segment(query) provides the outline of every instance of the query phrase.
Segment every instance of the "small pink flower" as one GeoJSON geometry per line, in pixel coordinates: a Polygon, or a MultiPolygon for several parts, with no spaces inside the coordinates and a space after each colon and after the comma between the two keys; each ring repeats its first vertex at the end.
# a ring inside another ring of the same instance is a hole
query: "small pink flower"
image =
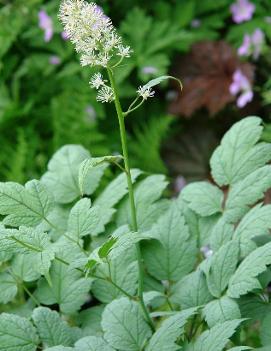
{"type": "Polygon", "coordinates": [[[59,65],[61,62],[60,58],[58,56],[54,55],[52,55],[51,57],[50,55],[49,62],[50,64],[55,65],[59,65]]]}
{"type": "Polygon", "coordinates": [[[233,4],[231,5],[230,9],[232,14],[232,18],[235,23],[242,23],[242,22],[250,20],[253,16],[253,14],[255,10],[255,5],[247,0],[238,0],[233,4]]]}
{"type": "Polygon", "coordinates": [[[39,26],[44,32],[44,38],[45,42],[49,42],[51,39],[53,35],[53,23],[51,18],[44,10],[40,10],[38,14],[39,20],[39,26]]]}
{"type": "Polygon", "coordinates": [[[242,72],[239,68],[234,72],[233,77],[233,81],[230,86],[229,89],[230,93],[235,96],[239,94],[240,94],[237,99],[237,107],[242,108],[253,99],[253,93],[251,85],[248,79],[242,72]]]}
{"type": "Polygon", "coordinates": [[[254,59],[258,59],[259,56],[262,50],[262,49],[264,42],[264,35],[263,31],[259,28],[257,28],[252,34],[252,35],[245,34],[242,45],[239,47],[238,51],[238,55],[241,56],[248,56],[252,54],[252,55],[254,59]]]}

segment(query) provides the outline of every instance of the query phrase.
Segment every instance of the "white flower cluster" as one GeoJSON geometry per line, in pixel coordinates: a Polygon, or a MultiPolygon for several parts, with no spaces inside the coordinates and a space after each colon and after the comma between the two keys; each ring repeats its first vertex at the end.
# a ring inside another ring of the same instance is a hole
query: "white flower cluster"
{"type": "Polygon", "coordinates": [[[100,66],[107,67],[111,58],[115,56],[120,56],[121,58],[130,57],[131,51],[129,46],[123,46],[121,37],[117,33],[110,20],[99,6],[94,3],[89,3],[83,0],[64,0],[61,5],[59,17],[69,38],[74,43],[77,52],[81,53],[81,64],[84,66],[88,65],[95,66],[100,66]]]}
{"type": "Polygon", "coordinates": [[[147,88],[144,86],[140,86],[137,91],[138,95],[142,97],[144,101],[145,100],[146,100],[151,97],[154,97],[155,93],[156,92],[151,89],[153,88],[147,88]]]}
{"type": "Polygon", "coordinates": [[[97,73],[93,75],[89,83],[91,87],[98,90],[97,99],[97,101],[99,101],[103,103],[108,102],[110,102],[114,100],[114,96],[113,89],[110,87],[106,85],[106,80],[104,80],[102,75],[101,73],[97,73]]]}

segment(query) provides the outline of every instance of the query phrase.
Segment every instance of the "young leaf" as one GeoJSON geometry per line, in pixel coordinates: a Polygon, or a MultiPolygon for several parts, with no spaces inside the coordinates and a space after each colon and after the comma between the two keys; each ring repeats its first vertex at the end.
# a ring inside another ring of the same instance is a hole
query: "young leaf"
{"type": "Polygon", "coordinates": [[[28,182],[24,188],[22,185],[12,182],[0,183],[0,213],[7,216],[4,219],[3,223],[10,226],[19,227],[17,226],[25,225],[30,227],[35,226],[45,220],[52,209],[53,205],[52,198],[43,184],[36,180],[28,182]]]}
{"type": "Polygon", "coordinates": [[[213,298],[208,289],[204,273],[200,270],[196,270],[196,271],[186,276],[181,280],[174,285],[173,284],[172,291],[171,300],[175,303],[181,305],[182,309],[204,305],[213,299],[213,298]]]}
{"type": "MultiPolygon", "coordinates": [[[[99,196],[95,201],[94,204],[99,206],[104,209],[109,208],[113,208],[128,192],[127,181],[125,173],[122,173],[111,182],[99,196]]],[[[141,171],[137,169],[133,169],[131,171],[132,180],[134,183],[141,173],[141,171]]]]}
{"type": "Polygon", "coordinates": [[[246,256],[256,248],[256,244],[252,241],[253,237],[269,234],[269,230],[271,227],[271,205],[262,206],[262,204],[259,204],[253,208],[243,217],[241,221],[238,225],[234,233],[234,238],[238,239],[240,243],[241,256],[244,257],[246,256]]]}
{"type": "Polygon", "coordinates": [[[262,132],[261,119],[257,117],[247,117],[234,125],[225,135],[222,140],[221,144],[215,151],[210,162],[212,170],[212,175],[218,185],[232,185],[240,181],[258,168],[264,165],[270,158],[270,145],[266,144],[263,148],[259,147],[254,148],[254,146],[260,138],[262,132]]]}
{"type": "Polygon", "coordinates": [[[0,350],[3,351],[11,350],[22,351],[35,351],[39,343],[39,339],[35,328],[28,319],[12,314],[2,313],[0,316],[0,350]]]}
{"type": "Polygon", "coordinates": [[[160,77],[150,80],[148,83],[143,86],[144,89],[148,89],[160,84],[164,81],[169,80],[169,79],[177,81],[179,83],[181,90],[183,87],[181,81],[175,77],[171,76],[160,76],[160,77]]]}
{"type": "Polygon", "coordinates": [[[1,286],[0,294],[0,303],[5,304],[13,300],[17,293],[17,286],[16,282],[13,277],[9,274],[5,272],[1,273],[0,274],[0,288],[1,286]]]}
{"type": "Polygon", "coordinates": [[[164,279],[176,281],[180,279],[192,270],[196,261],[196,238],[191,237],[190,235],[183,216],[177,204],[173,202],[170,208],[163,216],[159,218],[158,222],[152,227],[150,237],[157,239],[146,243],[143,248],[143,253],[147,268],[151,274],[157,279],[162,280],[164,279]],[[177,246],[179,250],[175,250],[177,246]]]}
{"type": "Polygon", "coordinates": [[[139,304],[126,298],[120,298],[122,299],[115,300],[106,306],[102,316],[102,326],[104,333],[104,337],[106,340],[112,347],[121,351],[141,351],[146,342],[151,335],[151,330],[144,318],[139,304]]]}
{"type": "Polygon", "coordinates": [[[78,340],[75,344],[75,346],[74,351],[114,351],[114,349],[106,343],[106,342],[102,337],[92,336],[88,336],[78,340]]]}
{"type": "Polygon", "coordinates": [[[222,204],[224,196],[223,192],[215,186],[207,182],[196,182],[186,186],[181,193],[181,195],[185,201],[189,203],[189,207],[194,211],[201,216],[209,216],[218,213],[222,212],[222,204]]]}
{"type": "Polygon", "coordinates": [[[232,320],[241,318],[241,314],[238,305],[236,301],[226,296],[224,296],[219,299],[210,302],[204,307],[203,312],[204,317],[207,322],[209,327],[211,328],[216,325],[220,323],[222,323],[229,320],[232,320]]]}
{"type": "Polygon", "coordinates": [[[69,269],[69,267],[60,262],[56,261],[52,265],[50,272],[51,280],[52,282],[50,286],[45,279],[41,279],[38,284],[37,295],[38,299],[44,304],[49,305],[57,303],[60,307],[60,309],[63,313],[70,314],[75,313],[86,300],[88,292],[89,292],[91,283],[90,279],[82,278],[80,272],[73,270],[69,269]]]}
{"type": "Polygon", "coordinates": [[[206,331],[200,335],[192,345],[191,351],[222,351],[228,342],[230,337],[234,334],[236,330],[243,320],[238,318],[237,320],[225,321],[227,322],[217,324],[211,329],[206,331]]]}
{"type": "Polygon", "coordinates": [[[234,222],[238,221],[242,216],[248,212],[250,206],[254,204],[264,196],[264,192],[268,190],[271,186],[271,166],[269,165],[258,169],[252,173],[242,180],[235,184],[229,192],[225,207],[225,215],[229,221],[234,222]]]}
{"type": "Polygon", "coordinates": [[[32,318],[37,328],[39,335],[44,347],[50,347],[60,345],[67,346],[71,346],[73,342],[70,329],[71,329],[64,320],[62,320],[58,313],[49,309],[45,307],[38,307],[33,311],[32,318]]]}
{"type": "Polygon", "coordinates": [[[179,349],[179,346],[174,342],[184,333],[184,327],[190,317],[196,313],[196,308],[192,308],[179,312],[165,320],[151,338],[147,347],[146,346],[146,351],[157,351],[155,350],[164,351],[175,351],[179,349]]]}
{"type": "MultiPolygon", "coordinates": [[[[54,195],[56,202],[64,204],[69,203],[78,198],[81,194],[78,181],[78,173],[80,165],[84,160],[90,158],[89,152],[80,145],[65,145],[54,154],[48,165],[48,170],[42,178],[42,182],[47,185],[49,189],[54,195]]],[[[103,174],[104,168],[102,167],[96,169],[88,175],[88,179],[85,183],[84,189],[84,193],[88,195],[92,194],[96,189],[103,174]]]]}
{"type": "Polygon", "coordinates": [[[209,268],[207,274],[207,283],[209,290],[212,294],[214,296],[218,298],[220,297],[227,286],[230,278],[235,272],[239,257],[239,248],[238,241],[232,240],[226,244],[221,247],[210,259],[209,268]]]}
{"type": "Polygon", "coordinates": [[[228,290],[227,295],[233,298],[238,298],[246,293],[258,288],[258,289],[262,288],[257,278],[258,275],[266,270],[266,266],[271,264],[271,242],[265,245],[256,249],[243,260],[230,280],[228,290]]]}
{"type": "Polygon", "coordinates": [[[85,184],[87,183],[87,179],[95,170],[92,168],[99,167],[106,168],[103,166],[107,166],[104,164],[109,162],[113,163],[117,163],[123,157],[120,155],[116,156],[108,156],[93,158],[87,159],[85,160],[80,164],[78,176],[79,187],[82,197],[85,193],[85,184]]]}

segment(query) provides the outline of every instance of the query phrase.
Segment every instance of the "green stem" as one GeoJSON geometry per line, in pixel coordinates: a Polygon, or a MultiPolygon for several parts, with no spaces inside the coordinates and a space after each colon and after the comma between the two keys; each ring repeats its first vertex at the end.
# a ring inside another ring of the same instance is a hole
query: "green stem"
{"type": "MultiPolygon", "coordinates": [[[[127,180],[129,195],[131,213],[132,223],[132,229],[134,232],[138,232],[138,227],[137,223],[135,202],[132,181],[129,162],[129,158],[127,144],[126,132],[124,120],[124,114],[120,102],[114,77],[112,70],[109,67],[107,70],[111,86],[113,90],[114,96],[114,101],[119,123],[121,141],[127,180]]],[[[144,314],[153,331],[155,330],[154,325],[143,299],[143,292],[144,286],[143,282],[144,278],[144,270],[142,257],[141,252],[140,245],[138,242],[136,245],[136,249],[139,275],[138,280],[138,298],[144,314]]]]}

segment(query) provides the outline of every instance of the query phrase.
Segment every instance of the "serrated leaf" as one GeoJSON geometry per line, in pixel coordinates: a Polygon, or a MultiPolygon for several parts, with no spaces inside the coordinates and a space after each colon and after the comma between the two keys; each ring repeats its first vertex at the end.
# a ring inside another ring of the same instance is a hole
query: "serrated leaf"
{"type": "Polygon", "coordinates": [[[181,90],[183,87],[181,81],[175,77],[171,76],[166,75],[168,76],[161,76],[151,80],[146,84],[142,87],[145,89],[149,89],[155,86],[160,84],[164,81],[169,80],[174,80],[178,82],[180,86],[181,90]]]}
{"type": "Polygon", "coordinates": [[[250,294],[242,296],[237,300],[241,313],[242,316],[250,319],[253,321],[263,320],[264,319],[266,315],[270,314],[271,310],[271,304],[266,301],[261,295],[250,294]]]}
{"type": "Polygon", "coordinates": [[[35,267],[36,263],[36,259],[35,254],[22,254],[18,253],[14,255],[14,256],[11,263],[12,272],[19,278],[26,282],[29,282],[34,281],[40,278],[41,274],[35,269],[32,268],[35,267]]]}
{"type": "Polygon", "coordinates": [[[203,272],[198,270],[186,276],[172,287],[172,294],[170,299],[177,304],[181,305],[182,309],[185,309],[199,306],[204,305],[213,299],[213,298],[208,289],[205,276],[203,272]]]}
{"type": "Polygon", "coordinates": [[[115,300],[106,306],[102,316],[102,326],[104,333],[104,337],[111,346],[121,351],[141,351],[148,338],[152,335],[151,330],[144,318],[139,304],[126,298],[122,298],[118,300],[115,300]]]}
{"type": "Polygon", "coordinates": [[[177,204],[173,202],[170,208],[158,221],[151,229],[151,237],[157,239],[146,243],[144,243],[143,252],[144,259],[148,270],[155,278],[161,280],[166,279],[175,281],[180,279],[192,270],[196,261],[197,250],[196,249],[196,238],[191,237],[190,235],[183,216],[177,204]],[[175,250],[177,246],[179,250],[175,250]]]}
{"type": "MultiPolygon", "coordinates": [[[[134,248],[130,248],[120,256],[109,260],[110,264],[110,271],[107,263],[100,264],[97,269],[97,275],[109,277],[111,273],[111,278],[113,282],[132,295],[136,292],[137,286],[138,274],[138,270],[134,248]]],[[[94,280],[92,287],[92,291],[95,297],[104,303],[108,303],[115,299],[124,296],[121,292],[108,281],[100,280],[94,280]]]]}
{"type": "Polygon", "coordinates": [[[39,339],[35,328],[28,319],[11,314],[3,313],[0,316],[0,350],[5,351],[35,351],[39,343],[39,339]]]}
{"type": "Polygon", "coordinates": [[[260,331],[260,336],[261,342],[263,346],[271,345],[271,316],[269,313],[264,319],[261,324],[260,331]]]}
{"type": "Polygon", "coordinates": [[[37,225],[46,219],[53,207],[53,201],[45,186],[40,181],[34,180],[26,183],[25,187],[17,183],[12,182],[0,183],[0,213],[6,216],[3,222],[4,224],[16,227],[23,225],[32,227],[37,225]]]}
{"type": "MultiPolygon", "coordinates": [[[[134,193],[137,216],[138,228],[142,231],[150,229],[150,228],[168,207],[167,203],[159,202],[157,202],[161,196],[166,187],[168,183],[164,175],[153,175],[146,178],[136,185],[134,193]]],[[[121,205],[117,213],[117,225],[120,226],[132,222],[132,219],[129,198],[126,198],[121,205]]]]}
{"type": "Polygon", "coordinates": [[[38,288],[36,293],[39,300],[44,304],[49,305],[57,303],[60,307],[60,309],[63,313],[70,314],[75,313],[86,300],[90,287],[91,283],[90,279],[84,278],[81,277],[81,273],[75,270],[72,270],[67,266],[60,262],[54,261],[51,268],[50,273],[52,284],[50,286],[45,279],[41,279],[38,284],[38,288]]]}
{"type": "Polygon", "coordinates": [[[194,343],[191,350],[196,351],[222,351],[228,342],[230,337],[234,334],[236,330],[243,320],[238,318],[237,320],[225,321],[227,322],[217,324],[211,329],[206,331],[199,336],[194,343]]]}
{"type": "MultiPolygon", "coordinates": [[[[64,204],[69,203],[81,196],[78,180],[78,173],[80,165],[84,160],[90,158],[90,154],[86,149],[79,145],[65,145],[56,152],[51,159],[48,165],[48,170],[42,178],[42,182],[45,183],[54,195],[56,202],[64,204]]],[[[84,193],[88,195],[92,194],[96,189],[103,174],[104,167],[94,169],[88,174],[88,178],[84,186],[84,193]]]]}
{"type": "Polygon", "coordinates": [[[83,331],[84,336],[101,336],[102,334],[101,322],[103,310],[104,310],[104,305],[98,305],[93,307],[92,307],[82,311],[79,315],[78,317],[78,321],[80,326],[83,331]]]}
{"type": "Polygon", "coordinates": [[[225,214],[230,222],[234,222],[238,221],[242,216],[248,212],[250,206],[254,204],[264,196],[264,192],[268,190],[271,186],[271,166],[268,165],[258,169],[239,182],[233,185],[228,195],[225,207],[225,214]]]}
{"type": "Polygon", "coordinates": [[[32,318],[37,328],[39,335],[44,347],[50,347],[59,345],[66,346],[72,346],[73,342],[71,335],[71,329],[64,320],[63,321],[57,312],[45,307],[38,307],[33,311],[32,318]]]}
{"type": "Polygon", "coordinates": [[[55,255],[53,246],[47,233],[45,233],[36,229],[28,228],[24,227],[20,227],[18,231],[8,238],[8,240],[13,241],[16,248],[18,252],[26,255],[30,255],[30,259],[33,263],[33,270],[40,274],[44,275],[48,274],[49,269],[51,265],[51,261],[54,259],[55,255]]]}
{"type": "Polygon", "coordinates": [[[212,156],[210,163],[211,163],[212,173],[214,179],[220,186],[224,185],[233,184],[243,179],[270,160],[270,145],[266,144],[261,144],[261,146],[254,146],[260,138],[262,132],[261,119],[257,117],[247,117],[234,125],[225,135],[222,140],[221,145],[217,148],[212,156]]]}
{"type": "Polygon", "coordinates": [[[114,351],[114,349],[107,344],[105,340],[101,337],[93,336],[88,336],[78,340],[75,344],[75,346],[74,350],[77,351],[114,351]]]}
{"type": "Polygon", "coordinates": [[[221,247],[227,243],[232,240],[235,228],[233,224],[229,223],[223,215],[217,222],[212,229],[211,232],[209,239],[210,246],[211,248],[214,252],[218,251],[220,247],[221,247]]]}
{"type": "Polygon", "coordinates": [[[218,298],[222,295],[223,292],[226,288],[228,284],[229,280],[234,273],[235,272],[239,257],[239,248],[238,241],[232,240],[226,244],[221,247],[210,259],[209,267],[207,275],[206,274],[207,279],[207,283],[209,290],[212,294],[214,296],[218,298]]]}
{"type": "Polygon", "coordinates": [[[257,236],[265,235],[269,234],[269,230],[271,227],[271,205],[262,206],[262,204],[258,204],[258,205],[251,209],[242,219],[238,225],[234,233],[234,238],[238,239],[240,243],[241,256],[244,257],[246,256],[258,246],[254,243],[251,239],[257,236]]]}
{"type": "Polygon", "coordinates": [[[222,323],[229,320],[239,319],[241,318],[241,314],[238,305],[236,301],[226,296],[224,296],[219,299],[210,302],[204,307],[203,312],[204,317],[210,328],[216,325],[217,324],[222,323]]]}
{"type": "Polygon", "coordinates": [[[243,260],[230,280],[228,290],[227,295],[233,298],[237,298],[253,290],[261,287],[261,286],[257,278],[258,275],[266,270],[266,266],[271,264],[271,242],[265,245],[256,249],[243,260]]]}
{"type": "Polygon", "coordinates": [[[188,185],[182,190],[181,195],[185,201],[189,203],[189,207],[201,216],[209,216],[218,213],[222,212],[222,206],[224,195],[220,189],[213,185],[207,182],[196,182],[188,185]]]}
{"type": "Polygon", "coordinates": [[[91,203],[90,199],[84,198],[76,203],[71,210],[69,215],[67,229],[68,235],[77,240],[85,236],[93,233],[96,231],[100,221],[100,211],[95,206],[91,208],[91,203]]]}
{"type": "Polygon", "coordinates": [[[0,274],[0,303],[6,304],[11,301],[13,300],[17,293],[17,286],[16,282],[13,277],[9,274],[5,272],[1,273],[0,274]]]}
{"type": "MultiPolygon", "coordinates": [[[[125,173],[122,173],[112,181],[98,197],[95,201],[94,204],[99,206],[104,209],[107,208],[113,208],[128,192],[127,182],[126,175],[125,173]]],[[[131,172],[132,180],[134,184],[135,181],[142,172],[140,170],[136,169],[132,169],[131,172]]]]}
{"type": "Polygon", "coordinates": [[[85,184],[87,179],[91,173],[92,172],[93,174],[93,168],[100,166],[100,167],[104,168],[104,163],[117,163],[123,157],[120,155],[116,156],[108,156],[93,158],[87,159],[83,161],[80,165],[78,175],[79,188],[82,196],[85,194],[85,184]]]}
{"type": "Polygon", "coordinates": [[[179,350],[180,347],[174,342],[182,335],[184,331],[184,327],[187,322],[189,318],[195,314],[197,309],[195,308],[190,309],[184,310],[174,315],[163,321],[160,327],[156,331],[151,338],[147,347],[146,346],[146,351],[174,351],[179,350]]]}

